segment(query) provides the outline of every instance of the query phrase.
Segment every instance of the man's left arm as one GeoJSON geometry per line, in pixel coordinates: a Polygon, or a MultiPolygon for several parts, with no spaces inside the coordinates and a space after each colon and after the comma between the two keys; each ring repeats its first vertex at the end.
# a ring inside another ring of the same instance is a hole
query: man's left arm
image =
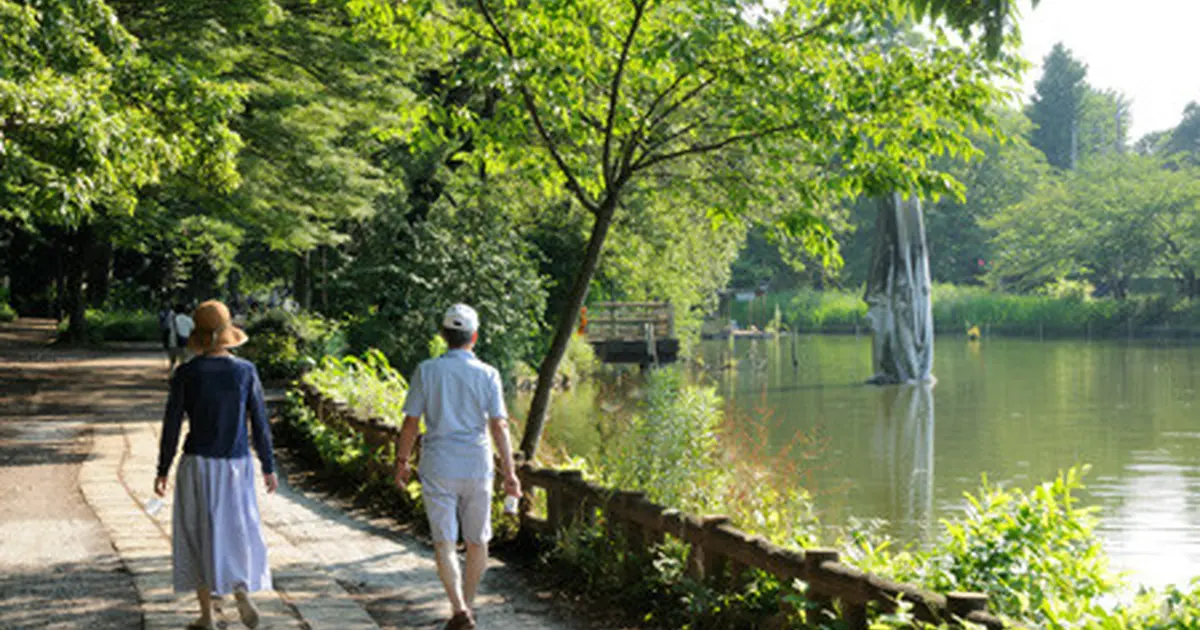
{"type": "Polygon", "coordinates": [[[487,414],[489,418],[489,427],[492,439],[500,458],[501,469],[504,476],[505,493],[511,496],[521,496],[520,482],[516,473],[507,419],[508,415],[503,396],[503,390],[499,373],[493,369],[490,375],[490,391],[487,403],[487,414]]]}
{"type": "Polygon", "coordinates": [[[503,417],[492,417],[489,422],[490,433],[500,458],[501,470],[504,477],[504,485],[506,494],[512,496],[521,496],[521,485],[516,473],[511,444],[507,419],[503,417]]]}

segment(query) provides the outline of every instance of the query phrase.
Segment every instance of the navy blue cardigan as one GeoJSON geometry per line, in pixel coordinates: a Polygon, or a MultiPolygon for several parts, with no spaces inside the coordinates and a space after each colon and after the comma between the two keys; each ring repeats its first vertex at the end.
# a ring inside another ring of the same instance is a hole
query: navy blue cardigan
{"type": "Polygon", "coordinates": [[[273,450],[262,386],[255,366],[247,360],[230,356],[199,356],[179,367],[172,378],[162,430],[157,475],[166,477],[174,457],[185,411],[189,421],[189,431],[184,443],[184,453],[215,458],[237,458],[249,455],[249,436],[247,418],[249,412],[254,448],[260,460],[264,475],[274,472],[273,450]]]}

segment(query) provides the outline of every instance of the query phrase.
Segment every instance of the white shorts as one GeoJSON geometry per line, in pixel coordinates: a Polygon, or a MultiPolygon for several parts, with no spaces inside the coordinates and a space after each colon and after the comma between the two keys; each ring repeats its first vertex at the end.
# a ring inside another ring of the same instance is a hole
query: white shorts
{"type": "Polygon", "coordinates": [[[451,479],[421,475],[422,495],[430,525],[432,537],[436,543],[444,542],[457,543],[460,524],[463,539],[470,544],[484,545],[491,539],[491,502],[493,481],[491,477],[470,479],[451,479]]]}

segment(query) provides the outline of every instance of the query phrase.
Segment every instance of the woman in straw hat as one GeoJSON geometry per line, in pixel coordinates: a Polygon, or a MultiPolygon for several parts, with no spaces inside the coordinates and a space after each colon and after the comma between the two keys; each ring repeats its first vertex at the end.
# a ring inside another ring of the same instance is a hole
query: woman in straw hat
{"type": "Polygon", "coordinates": [[[186,344],[196,358],[178,368],[173,376],[162,429],[155,492],[165,496],[168,472],[175,453],[184,414],[188,415],[189,427],[177,473],[173,519],[173,577],[176,592],[196,591],[202,614],[189,628],[214,629],[211,596],[234,593],[241,622],[254,629],[258,622],[258,613],[247,593],[272,588],[254,485],[254,465],[249,453],[251,444],[260,460],[267,492],[274,492],[277,487],[270,434],[261,383],[255,365],[232,355],[229,350],[245,343],[247,335],[232,324],[229,309],[219,301],[201,303],[192,314],[195,325],[186,344]]]}

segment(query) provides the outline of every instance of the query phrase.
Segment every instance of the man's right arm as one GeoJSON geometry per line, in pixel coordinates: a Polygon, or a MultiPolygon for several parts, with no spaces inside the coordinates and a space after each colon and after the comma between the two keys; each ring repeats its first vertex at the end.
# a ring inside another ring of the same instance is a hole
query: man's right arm
{"type": "Polygon", "coordinates": [[[485,404],[491,436],[499,455],[502,472],[504,476],[506,493],[511,496],[520,496],[521,492],[520,483],[516,473],[507,419],[508,414],[503,395],[503,389],[499,372],[493,368],[489,368],[489,393],[485,404]]]}

